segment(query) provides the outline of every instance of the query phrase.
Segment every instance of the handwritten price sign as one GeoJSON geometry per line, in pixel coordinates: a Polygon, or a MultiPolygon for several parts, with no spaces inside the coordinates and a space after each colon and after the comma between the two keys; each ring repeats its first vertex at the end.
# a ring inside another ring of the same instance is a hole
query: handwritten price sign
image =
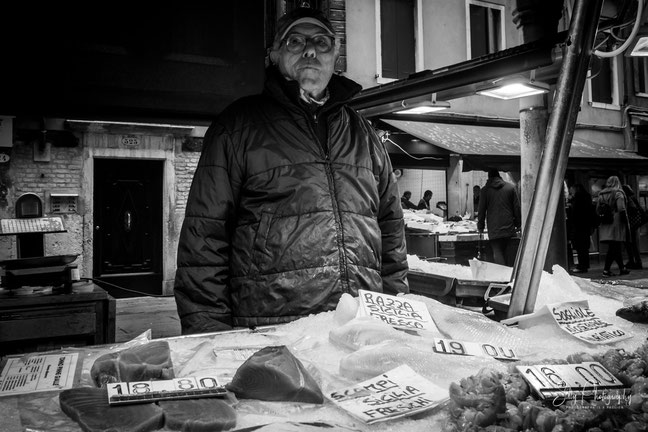
{"type": "Polygon", "coordinates": [[[360,305],[359,312],[359,316],[369,316],[380,320],[396,328],[408,330],[417,330],[438,331],[430,315],[426,305],[422,302],[386,294],[363,290],[359,290],[359,301],[360,305]]]}
{"type": "Polygon", "coordinates": [[[593,312],[589,307],[587,301],[579,301],[577,302],[569,302],[547,306],[550,311],[553,318],[560,327],[568,333],[586,342],[597,344],[611,343],[631,337],[631,335],[615,325],[604,321],[593,312]]]}

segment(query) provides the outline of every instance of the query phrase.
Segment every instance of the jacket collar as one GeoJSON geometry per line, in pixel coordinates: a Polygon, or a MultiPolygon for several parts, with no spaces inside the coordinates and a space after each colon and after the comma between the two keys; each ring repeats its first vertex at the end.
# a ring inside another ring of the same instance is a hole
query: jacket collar
{"type": "MultiPolygon", "coordinates": [[[[285,79],[276,66],[270,65],[266,70],[266,77],[264,89],[264,93],[284,102],[289,101],[293,104],[299,104],[300,96],[300,89],[297,81],[285,79]]],[[[354,81],[340,75],[334,74],[331,78],[327,87],[329,95],[329,98],[324,105],[325,108],[344,103],[346,103],[362,89],[360,85],[354,81]]]]}

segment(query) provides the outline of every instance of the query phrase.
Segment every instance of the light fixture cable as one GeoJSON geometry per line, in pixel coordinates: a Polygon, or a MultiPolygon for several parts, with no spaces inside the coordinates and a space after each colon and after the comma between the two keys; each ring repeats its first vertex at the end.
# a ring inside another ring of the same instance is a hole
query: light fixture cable
{"type": "Polygon", "coordinates": [[[415,160],[444,160],[441,158],[433,157],[429,156],[419,157],[414,156],[409,153],[398,144],[389,138],[389,131],[382,131],[382,134],[379,134],[379,137],[382,143],[388,142],[395,146],[400,150],[406,155],[411,158],[415,160]]]}
{"type": "Polygon", "coordinates": [[[630,45],[633,41],[638,31],[639,27],[641,23],[641,17],[643,13],[644,4],[644,0],[637,0],[637,13],[634,25],[632,29],[631,33],[622,45],[618,48],[612,51],[606,52],[598,50],[594,50],[593,54],[599,57],[608,58],[614,57],[623,53],[630,45]]]}

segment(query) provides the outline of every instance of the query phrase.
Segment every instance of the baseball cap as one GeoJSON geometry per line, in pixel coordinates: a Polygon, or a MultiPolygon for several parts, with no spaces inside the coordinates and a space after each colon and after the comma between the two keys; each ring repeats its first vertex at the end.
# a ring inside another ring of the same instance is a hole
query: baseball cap
{"type": "Polygon", "coordinates": [[[284,39],[291,29],[300,24],[312,24],[320,27],[328,34],[335,37],[335,32],[331,23],[321,11],[307,7],[299,7],[287,13],[280,18],[277,23],[277,30],[275,36],[274,43],[275,49],[283,39],[284,39]]]}

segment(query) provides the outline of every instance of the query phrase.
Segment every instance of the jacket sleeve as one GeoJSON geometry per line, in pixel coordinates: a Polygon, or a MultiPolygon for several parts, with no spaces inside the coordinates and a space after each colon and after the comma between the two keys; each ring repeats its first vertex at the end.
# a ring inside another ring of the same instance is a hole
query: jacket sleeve
{"type": "Polygon", "coordinates": [[[629,221],[627,213],[627,208],[628,206],[626,196],[622,191],[617,191],[615,194],[616,205],[616,209],[619,213],[621,222],[629,226],[629,221]]]}
{"type": "Polygon", "coordinates": [[[481,189],[480,193],[478,213],[478,218],[477,227],[479,232],[483,232],[485,228],[485,222],[487,206],[487,201],[488,197],[486,191],[486,186],[481,189]]]}
{"type": "Polygon", "coordinates": [[[407,280],[408,267],[403,212],[400,201],[400,196],[397,183],[386,148],[370,126],[368,126],[370,137],[376,149],[374,167],[378,183],[378,191],[380,200],[378,212],[378,220],[382,244],[382,264],[381,273],[383,281],[383,291],[388,294],[409,293],[409,288],[407,280]]]}
{"type": "Polygon", "coordinates": [[[179,239],[174,293],[183,334],[211,332],[231,329],[232,325],[228,282],[229,270],[230,232],[232,231],[235,210],[234,203],[239,190],[240,166],[233,155],[230,136],[222,126],[215,122],[209,129],[204,139],[203,148],[193,179],[189,194],[183,223],[179,239]]]}

